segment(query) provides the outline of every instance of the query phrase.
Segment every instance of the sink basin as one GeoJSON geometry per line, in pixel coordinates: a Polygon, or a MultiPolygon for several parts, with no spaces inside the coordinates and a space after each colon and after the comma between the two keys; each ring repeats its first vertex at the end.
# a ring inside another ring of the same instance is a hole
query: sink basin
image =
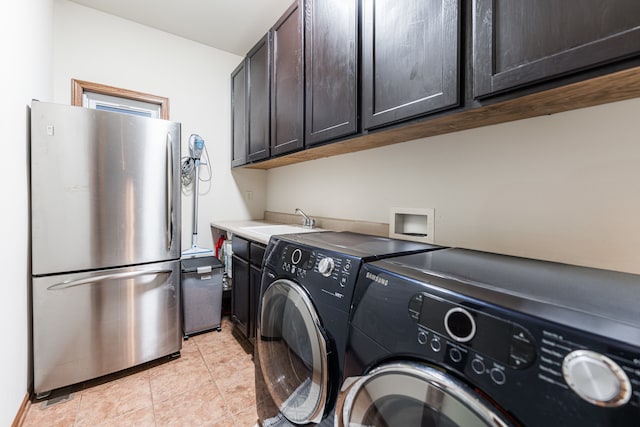
{"type": "Polygon", "coordinates": [[[308,232],[321,231],[318,229],[311,229],[305,228],[301,226],[291,225],[281,224],[283,225],[270,225],[256,226],[242,227],[245,231],[270,237],[272,235],[284,234],[297,233],[304,233],[308,232]]]}

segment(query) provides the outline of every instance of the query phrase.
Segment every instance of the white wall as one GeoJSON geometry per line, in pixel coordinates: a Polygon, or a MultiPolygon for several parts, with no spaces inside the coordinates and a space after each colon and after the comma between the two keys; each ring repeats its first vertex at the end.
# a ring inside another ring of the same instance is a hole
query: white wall
{"type": "MultiPolygon", "coordinates": [[[[209,225],[210,221],[261,218],[264,212],[266,188],[266,172],[246,170],[230,172],[230,72],[242,61],[241,57],[147,27],[64,0],[56,0],[54,22],[54,102],[69,104],[71,100],[71,83],[72,78],[168,97],[170,101],[170,120],[182,122],[182,137],[183,155],[187,154],[189,134],[197,133],[205,139],[212,164],[213,178],[210,184],[202,183],[200,187],[198,233],[200,246],[212,247],[209,225]],[[244,196],[250,190],[254,196],[250,202],[244,196]]],[[[183,249],[189,248],[191,244],[193,194],[190,188],[183,193],[183,249]]],[[[206,177],[207,171],[203,168],[200,172],[206,177]]]]}
{"type": "Polygon", "coordinates": [[[51,28],[53,0],[24,0],[19,2],[6,2],[0,9],[0,50],[3,60],[0,88],[2,99],[0,106],[0,118],[2,125],[2,149],[0,173],[1,202],[0,219],[0,269],[2,273],[0,283],[0,337],[2,337],[0,353],[0,425],[5,426],[11,425],[27,392],[29,377],[29,328],[28,291],[30,283],[29,258],[28,162],[28,107],[32,98],[49,98],[52,92],[51,71],[51,28]]]}
{"type": "Polygon", "coordinates": [[[389,209],[394,206],[435,208],[435,240],[438,244],[462,247],[630,272],[640,273],[640,98],[622,102],[461,132],[273,169],[268,172],[267,210],[291,213],[295,207],[301,207],[310,215],[382,222],[389,222],[389,209]]]}

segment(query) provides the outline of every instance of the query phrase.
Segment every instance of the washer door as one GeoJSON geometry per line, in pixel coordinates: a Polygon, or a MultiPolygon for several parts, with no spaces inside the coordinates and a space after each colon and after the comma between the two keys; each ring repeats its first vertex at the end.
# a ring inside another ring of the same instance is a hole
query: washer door
{"type": "Polygon", "coordinates": [[[512,423],[508,421],[487,401],[463,383],[437,369],[416,363],[407,362],[389,364],[376,368],[368,375],[351,380],[350,387],[347,379],[338,407],[336,418],[336,425],[342,427],[368,426],[385,427],[513,427],[512,423]]]}
{"type": "Polygon", "coordinates": [[[321,327],[317,313],[304,289],[290,280],[279,279],[273,282],[264,292],[262,300],[257,342],[257,350],[262,373],[270,395],[282,414],[290,421],[297,424],[318,423],[322,418],[327,398],[328,356],[327,340],[321,327]]]}

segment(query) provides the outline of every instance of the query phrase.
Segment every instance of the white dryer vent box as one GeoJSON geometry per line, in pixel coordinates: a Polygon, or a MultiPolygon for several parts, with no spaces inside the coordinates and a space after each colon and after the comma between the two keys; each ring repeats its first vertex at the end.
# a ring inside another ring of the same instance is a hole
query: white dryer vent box
{"type": "Polygon", "coordinates": [[[434,221],[435,217],[433,208],[405,208],[393,207],[390,212],[389,233],[389,237],[404,240],[417,242],[434,244],[434,221]]]}

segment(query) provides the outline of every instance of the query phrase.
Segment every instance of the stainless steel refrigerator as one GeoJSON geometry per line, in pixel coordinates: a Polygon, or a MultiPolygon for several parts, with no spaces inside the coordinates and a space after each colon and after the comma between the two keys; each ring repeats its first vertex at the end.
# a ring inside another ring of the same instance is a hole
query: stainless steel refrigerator
{"type": "Polygon", "coordinates": [[[33,101],[31,108],[31,197],[33,356],[34,393],[42,398],[52,390],[111,373],[178,352],[181,348],[180,305],[180,193],[179,176],[181,127],[179,123],[119,113],[33,101]]]}

